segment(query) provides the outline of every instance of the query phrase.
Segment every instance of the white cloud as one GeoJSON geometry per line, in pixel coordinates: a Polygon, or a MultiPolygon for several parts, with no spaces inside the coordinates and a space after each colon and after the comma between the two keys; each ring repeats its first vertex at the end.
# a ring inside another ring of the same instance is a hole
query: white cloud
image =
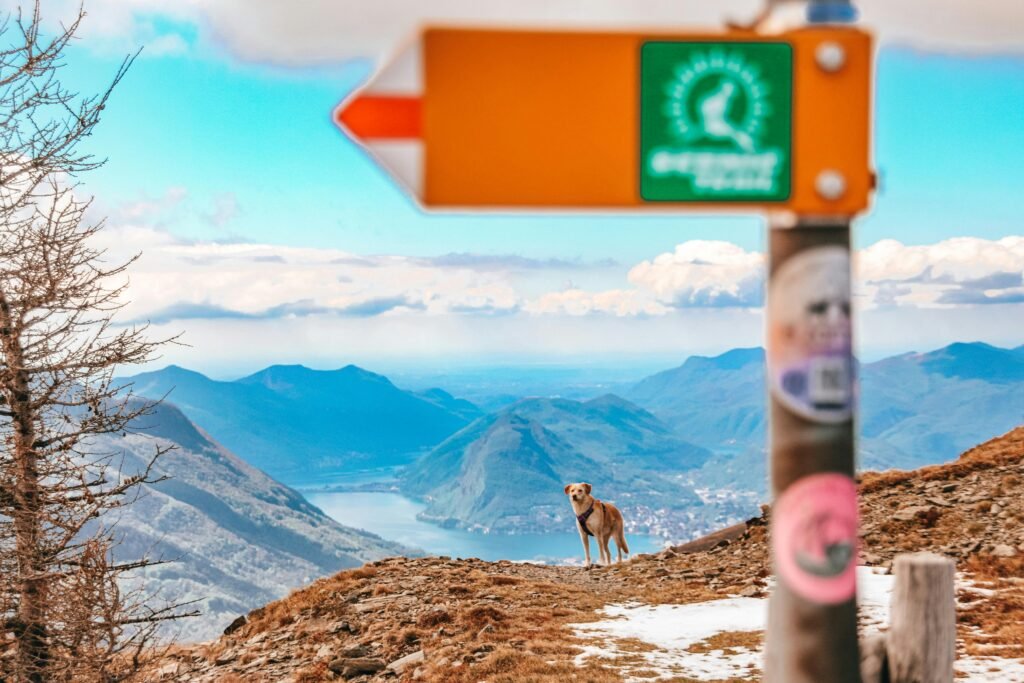
{"type": "Polygon", "coordinates": [[[146,57],[155,57],[171,55],[182,55],[187,53],[190,49],[190,45],[184,37],[179,34],[164,34],[157,35],[149,39],[143,39],[140,42],[144,47],[146,57]]]}
{"type": "MultiPolygon", "coordinates": [[[[690,241],[618,274],[602,261],[587,271],[588,282],[610,281],[608,288],[553,287],[586,267],[575,262],[531,261],[516,257],[476,257],[470,254],[432,259],[390,255],[363,255],[341,250],[255,244],[188,241],[145,225],[113,224],[97,236],[112,262],[142,250],[143,257],[133,265],[124,320],[154,320],[158,334],[185,331],[189,347],[169,349],[164,360],[201,368],[256,367],[271,362],[304,362],[324,365],[373,358],[407,359],[446,356],[582,357],[604,354],[661,354],[701,351],[761,343],[762,308],[731,305],[763,275],[763,255],[726,242],[690,241]],[[548,288],[538,288],[536,263],[542,265],[548,288]]],[[[861,334],[873,347],[891,352],[978,339],[1004,345],[1019,345],[1023,302],[1024,236],[997,240],[962,238],[917,247],[884,240],[858,254],[861,334]]]]}
{"type": "MultiPolygon", "coordinates": [[[[230,319],[177,321],[157,326],[152,333],[154,337],[184,332],[185,346],[168,347],[154,367],[173,363],[208,372],[239,377],[272,363],[298,363],[327,368],[354,362],[374,367],[381,363],[415,364],[444,362],[452,364],[541,359],[545,362],[585,363],[596,358],[656,358],[667,367],[691,353],[716,354],[726,349],[763,344],[763,319],[759,311],[736,309],[686,309],[664,316],[619,317],[607,315],[572,316],[519,314],[494,317],[425,315],[417,310],[373,317],[306,316],[289,319],[230,319]]],[[[912,350],[923,351],[957,341],[984,341],[1004,347],[1018,346],[1022,342],[1020,326],[1021,305],[940,309],[874,309],[860,314],[857,337],[862,357],[872,359],[912,350]]]]}
{"type": "Polygon", "coordinates": [[[188,197],[188,192],[184,187],[174,186],[166,189],[162,196],[155,198],[142,196],[138,199],[122,203],[113,207],[108,207],[101,205],[95,205],[95,213],[105,216],[114,224],[134,224],[157,225],[163,224],[169,218],[173,217],[175,211],[181,208],[188,197]]]}
{"type": "Polygon", "coordinates": [[[364,317],[414,310],[431,314],[515,312],[521,299],[502,273],[459,267],[437,267],[414,258],[399,256],[361,256],[340,250],[237,243],[193,242],[179,240],[162,231],[145,226],[115,225],[98,235],[98,245],[108,249],[107,259],[118,260],[142,250],[143,255],[131,270],[131,286],[122,319],[165,321],[175,319],[222,318],[290,318],[327,314],[364,317]]]}
{"type": "MultiPolygon", "coordinates": [[[[426,3],[403,0],[196,0],[86,0],[89,18],[84,35],[124,43],[128,36],[136,42],[158,42],[161,48],[181,49],[181,41],[169,41],[157,34],[153,16],[158,15],[199,27],[201,34],[224,45],[241,59],[287,65],[306,65],[339,61],[357,57],[380,59],[392,54],[422,23],[440,23],[566,26],[605,28],[722,27],[727,20],[750,20],[763,5],[763,0],[724,0],[714,3],[695,0],[493,0],[486,2],[467,0],[432,0],[426,3]]],[[[1024,3],[1014,0],[858,0],[864,23],[877,29],[883,43],[909,45],[930,50],[1024,53],[1024,3]]],[[[53,15],[67,16],[78,0],[45,0],[44,8],[53,15]]],[[[780,13],[787,23],[799,23],[802,7],[798,4],[780,13]]],[[[18,0],[0,0],[0,6],[16,6],[18,0]]]]}
{"type": "Polygon", "coordinates": [[[1011,236],[997,241],[971,237],[955,238],[929,245],[906,246],[895,240],[883,240],[861,251],[857,256],[855,267],[861,296],[872,305],[910,305],[922,307],[938,307],[968,304],[1024,303],[1024,236],[1011,236]]]}
{"type": "Polygon", "coordinates": [[[759,306],[763,298],[764,258],[760,253],[746,251],[730,242],[700,240],[678,244],[674,252],[664,253],[649,261],[643,261],[629,272],[628,281],[655,294],[661,302],[676,307],[727,307],[731,306],[746,307],[759,306]]]}
{"type": "MultiPolygon", "coordinates": [[[[967,305],[1024,303],[1024,236],[1010,236],[997,241],[964,236],[928,245],[905,245],[895,240],[883,240],[858,252],[854,258],[855,292],[862,308],[891,307],[945,308],[967,305]]],[[[746,251],[728,242],[690,241],[677,246],[675,251],[662,254],[633,268],[629,274],[629,280],[639,288],[650,291],[662,302],[677,308],[697,307],[760,306],[762,297],[765,259],[761,253],[746,251]]]]}
{"type": "MultiPolygon", "coordinates": [[[[722,241],[692,240],[630,268],[623,283],[621,271],[603,261],[592,264],[508,255],[461,254],[430,258],[390,255],[362,255],[340,250],[229,242],[186,241],[144,224],[115,220],[97,237],[114,261],[142,251],[143,256],[131,269],[132,283],[123,319],[160,321],[210,319],[290,319],[321,316],[376,317],[399,315],[491,317],[505,315],[589,317],[656,317],[693,309],[759,309],[763,303],[765,255],[722,241]],[[589,270],[588,281],[612,285],[606,288],[554,287],[582,270],[589,270]]],[[[1024,304],[1024,235],[994,240],[966,237],[925,245],[904,245],[894,240],[881,241],[855,254],[855,293],[860,308],[946,309],[985,304],[1024,304]]],[[[135,203],[115,213],[117,217],[157,216],[183,192],[177,189],[158,201],[135,203]]]]}
{"type": "MultiPolygon", "coordinates": [[[[283,63],[308,63],[356,56],[385,57],[419,25],[426,22],[530,24],[612,27],[723,26],[726,20],[751,19],[763,6],[763,0],[725,0],[713,3],[694,0],[645,0],[633,3],[620,0],[512,0],[481,2],[466,0],[433,0],[429,3],[404,0],[310,0],[287,3],[246,0],[210,0],[202,5],[205,20],[233,51],[245,58],[283,63]]],[[[877,27],[884,41],[942,50],[948,49],[1024,51],[1024,4],[1014,0],[858,0],[865,23],[877,27]]]]}

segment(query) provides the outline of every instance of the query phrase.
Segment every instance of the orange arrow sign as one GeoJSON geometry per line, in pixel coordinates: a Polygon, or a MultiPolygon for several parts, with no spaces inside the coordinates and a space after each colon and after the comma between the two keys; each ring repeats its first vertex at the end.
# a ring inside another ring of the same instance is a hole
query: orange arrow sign
{"type": "Polygon", "coordinates": [[[869,34],[852,27],[812,27],[774,35],[734,31],[722,34],[534,32],[434,28],[422,32],[421,39],[336,110],[335,121],[428,207],[472,208],[668,209],[705,208],[786,210],[802,215],[850,216],[867,208],[874,180],[870,164],[870,86],[872,47],[869,34]]]}

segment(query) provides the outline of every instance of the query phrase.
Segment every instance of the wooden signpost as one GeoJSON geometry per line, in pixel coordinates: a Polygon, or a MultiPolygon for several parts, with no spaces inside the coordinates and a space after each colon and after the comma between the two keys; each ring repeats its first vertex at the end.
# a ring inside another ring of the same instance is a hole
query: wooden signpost
{"type": "Polygon", "coordinates": [[[854,480],[854,390],[850,278],[850,219],[867,209],[874,184],[870,150],[873,56],[871,35],[847,24],[855,17],[848,0],[819,0],[809,3],[809,26],[781,33],[735,30],[721,33],[520,31],[430,27],[362,90],[340,104],[333,116],[345,133],[362,145],[426,208],[627,211],[758,211],[770,215],[769,270],[766,314],[771,446],[773,560],[777,582],[770,604],[765,680],[775,683],[860,683],[856,620],[857,501],[854,480]]]}

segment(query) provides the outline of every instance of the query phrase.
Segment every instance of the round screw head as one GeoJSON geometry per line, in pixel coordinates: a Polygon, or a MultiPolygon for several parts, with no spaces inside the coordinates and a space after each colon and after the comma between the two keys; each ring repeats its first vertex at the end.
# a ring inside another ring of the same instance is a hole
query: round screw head
{"type": "Polygon", "coordinates": [[[815,183],[816,190],[821,197],[830,201],[836,200],[842,197],[846,190],[846,181],[844,176],[840,172],[833,170],[824,170],[818,174],[815,183]]]}
{"type": "Polygon", "coordinates": [[[832,41],[824,41],[818,45],[815,51],[816,62],[822,70],[831,73],[837,72],[845,65],[846,55],[843,46],[836,42],[832,41]]]}

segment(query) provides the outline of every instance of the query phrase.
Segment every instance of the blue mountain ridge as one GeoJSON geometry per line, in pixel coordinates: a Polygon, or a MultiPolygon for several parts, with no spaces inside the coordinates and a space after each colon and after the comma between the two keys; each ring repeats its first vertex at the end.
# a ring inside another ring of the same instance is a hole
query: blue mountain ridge
{"type": "MultiPolygon", "coordinates": [[[[710,357],[691,356],[681,366],[646,377],[618,395],[604,394],[585,401],[560,398],[523,398],[484,416],[475,405],[436,388],[417,393],[401,390],[383,376],[350,365],[330,372],[297,366],[272,366],[234,382],[219,382],[176,366],[132,378],[139,394],[158,397],[173,388],[169,399],[205,430],[257,466],[288,481],[317,482],[325,472],[398,464],[410,465],[401,482],[404,492],[428,502],[427,517],[458,526],[512,531],[558,525],[565,512],[560,488],[569,481],[583,479],[602,486],[603,496],[636,506],[640,490],[649,508],[700,508],[695,490],[732,491],[750,501],[766,492],[766,401],[763,348],[745,348],[710,357]],[[473,496],[486,496],[487,504],[473,500],[473,496]]],[[[864,468],[910,467],[947,461],[975,443],[1024,423],[1024,347],[1005,349],[982,343],[957,343],[926,353],[907,353],[860,366],[859,465],[864,468]]]]}
{"type": "Polygon", "coordinates": [[[588,481],[603,500],[611,500],[627,509],[640,505],[655,509],[701,507],[697,494],[667,476],[701,466],[713,454],[678,437],[651,413],[617,396],[604,395],[588,401],[542,398],[524,399],[496,413],[482,417],[442,443],[408,469],[402,479],[402,490],[429,503],[423,517],[454,526],[511,532],[545,529],[571,530],[570,513],[562,488],[571,481],[588,481]]]}
{"type": "Polygon", "coordinates": [[[397,388],[388,378],[351,365],[332,371],[315,370],[297,365],[275,365],[235,381],[215,381],[201,374],[175,366],[122,379],[121,383],[131,383],[136,394],[148,397],[165,397],[230,450],[245,454],[250,463],[287,483],[307,482],[325,471],[338,471],[406,462],[466,425],[479,414],[473,405],[442,392],[431,392],[423,396],[397,388]]]}
{"type": "Polygon", "coordinates": [[[146,588],[168,601],[198,601],[202,616],[187,623],[186,639],[204,639],[219,634],[232,619],[315,578],[382,557],[414,551],[364,531],[342,526],[309,503],[302,495],[264,474],[211,439],[176,407],[164,402],[134,420],[123,434],[96,437],[97,452],[117,453],[120,472],[124,477],[144,471],[157,446],[174,448],[158,459],[151,477],[167,479],[143,486],[142,495],[118,512],[115,534],[119,542],[113,551],[118,561],[134,561],[146,555],[171,561],[146,569],[146,588]]]}
{"type": "MultiPolygon", "coordinates": [[[[859,366],[860,408],[858,417],[860,466],[875,469],[916,466],[947,461],[994,433],[1003,433],[1024,421],[1024,347],[1003,349],[984,343],[955,343],[927,353],[906,353],[859,366]]],[[[763,349],[734,350],[715,357],[691,357],[679,367],[642,379],[624,395],[654,413],[686,440],[715,451],[716,455],[705,467],[704,485],[721,486],[742,482],[746,487],[765,490],[764,455],[767,432],[763,349]]]]}

